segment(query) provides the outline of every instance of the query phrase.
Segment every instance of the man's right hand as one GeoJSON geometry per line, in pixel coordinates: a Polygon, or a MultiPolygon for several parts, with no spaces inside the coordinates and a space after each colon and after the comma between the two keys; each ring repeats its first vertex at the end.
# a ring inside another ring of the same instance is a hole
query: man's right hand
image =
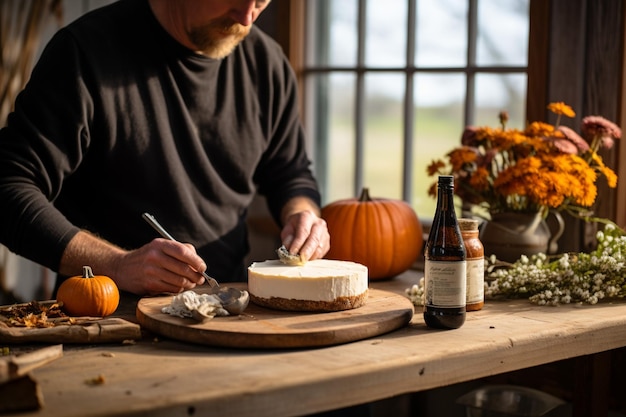
{"type": "Polygon", "coordinates": [[[80,275],[83,265],[90,265],[95,274],[108,276],[115,281],[119,289],[139,295],[154,295],[164,293],[176,293],[193,288],[205,282],[201,273],[206,270],[206,264],[197,254],[192,245],[159,238],[153,240],[149,243],[137,249],[128,251],[120,248],[89,233],[80,231],[70,242],[64,252],[59,270],[61,274],[69,276],[80,275]]]}

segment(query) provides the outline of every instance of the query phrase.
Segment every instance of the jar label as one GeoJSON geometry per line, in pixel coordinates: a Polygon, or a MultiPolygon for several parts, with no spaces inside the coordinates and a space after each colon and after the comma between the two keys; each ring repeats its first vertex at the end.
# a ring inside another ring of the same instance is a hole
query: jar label
{"type": "Polygon", "coordinates": [[[475,259],[467,259],[467,304],[474,304],[484,301],[484,258],[477,258],[475,259]]]}
{"type": "Polygon", "coordinates": [[[467,276],[466,278],[467,265],[466,261],[435,261],[425,260],[425,305],[448,308],[453,308],[464,307],[466,304],[466,296],[467,276]]]}

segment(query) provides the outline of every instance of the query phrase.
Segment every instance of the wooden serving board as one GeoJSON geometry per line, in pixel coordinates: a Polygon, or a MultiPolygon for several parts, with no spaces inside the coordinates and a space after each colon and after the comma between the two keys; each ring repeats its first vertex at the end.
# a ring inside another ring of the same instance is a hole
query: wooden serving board
{"type": "MultiPolygon", "coordinates": [[[[216,317],[202,324],[190,318],[180,318],[160,311],[171,303],[172,296],[144,298],[138,302],[136,314],[139,322],[142,326],[158,334],[182,341],[213,346],[243,348],[296,348],[330,346],[369,338],[395,330],[408,324],[413,316],[413,305],[407,297],[393,293],[370,288],[369,297],[365,305],[355,309],[336,312],[316,313],[273,310],[257,306],[251,302],[242,315],[236,316],[216,317]]],[[[241,289],[246,289],[246,285],[241,283],[228,284],[241,289]]]]}

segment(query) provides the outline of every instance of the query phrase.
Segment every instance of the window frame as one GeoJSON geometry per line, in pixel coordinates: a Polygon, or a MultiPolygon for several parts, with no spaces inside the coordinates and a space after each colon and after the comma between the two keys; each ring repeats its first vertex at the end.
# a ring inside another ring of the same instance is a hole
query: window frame
{"type": "MultiPolygon", "coordinates": [[[[626,41],[626,7],[623,3],[610,0],[530,0],[530,21],[526,115],[528,120],[548,120],[549,115],[545,105],[551,101],[565,101],[577,110],[578,115],[601,114],[626,129],[626,58],[624,52],[626,41]],[[606,61],[616,63],[607,69],[606,61]],[[581,28],[572,32],[572,27],[581,28]],[[596,50],[602,53],[591,54],[596,50]]],[[[310,123],[304,93],[304,52],[306,47],[305,24],[306,0],[291,0],[287,2],[272,2],[288,17],[286,37],[279,39],[292,64],[298,80],[300,95],[299,103],[304,124],[310,123]]],[[[626,146],[618,142],[614,151],[602,155],[606,163],[616,171],[619,179],[617,189],[608,189],[604,184],[599,184],[599,197],[595,215],[613,220],[622,227],[626,227],[626,162],[626,146]]],[[[593,242],[593,229],[574,219],[566,218],[566,231],[559,242],[562,251],[586,250],[593,242]]],[[[576,119],[573,126],[578,126],[581,119],[576,119]]]]}
{"type": "MultiPolygon", "coordinates": [[[[406,1],[408,18],[407,25],[406,64],[402,66],[392,66],[388,67],[368,66],[365,61],[365,37],[367,0],[357,0],[359,12],[357,18],[358,41],[355,66],[318,66],[312,67],[306,64],[306,49],[312,47],[312,43],[303,32],[293,35],[299,38],[299,56],[291,60],[301,80],[300,86],[303,98],[301,103],[305,122],[313,118],[314,109],[307,104],[315,101],[306,96],[305,81],[313,75],[347,73],[355,75],[355,115],[353,129],[355,133],[355,167],[353,189],[353,194],[357,196],[364,185],[365,169],[364,165],[365,121],[365,79],[368,74],[391,73],[401,75],[405,78],[403,110],[402,147],[403,145],[401,189],[402,199],[410,203],[413,199],[413,187],[415,173],[413,157],[413,151],[415,144],[414,90],[415,76],[420,73],[441,74],[451,73],[462,74],[466,77],[465,90],[465,103],[463,117],[463,125],[473,124],[475,114],[476,78],[482,74],[522,74],[527,77],[527,66],[503,65],[477,65],[478,14],[478,0],[468,0],[467,55],[465,65],[453,66],[421,67],[415,64],[415,51],[417,8],[417,0],[406,1]]],[[[299,27],[306,28],[307,1],[297,2],[299,27]]],[[[325,161],[317,159],[316,164],[322,188],[325,188],[325,161]]],[[[324,143],[314,143],[313,148],[313,155],[327,155],[324,143]]],[[[324,6],[316,2],[315,7],[324,6]]],[[[321,122],[316,120],[315,127],[321,122]]]]}

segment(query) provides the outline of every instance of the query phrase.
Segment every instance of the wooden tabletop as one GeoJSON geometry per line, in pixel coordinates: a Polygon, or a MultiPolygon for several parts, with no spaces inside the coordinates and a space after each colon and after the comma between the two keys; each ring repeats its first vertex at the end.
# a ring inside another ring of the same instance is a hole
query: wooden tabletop
{"type": "MultiPolygon", "coordinates": [[[[513,301],[489,301],[482,311],[468,313],[466,323],[460,329],[445,331],[428,329],[425,325],[419,308],[408,326],[381,336],[331,347],[307,349],[265,350],[215,348],[170,340],[150,334],[136,343],[73,347],[65,346],[64,357],[32,371],[43,392],[45,407],[37,413],[21,413],[20,416],[117,416],[139,414],[154,416],[189,415],[277,417],[299,415],[339,408],[525,368],[573,357],[605,351],[626,346],[626,302],[605,303],[593,306],[538,307],[523,300],[513,301]]],[[[399,293],[417,281],[418,273],[410,271],[388,281],[371,283],[372,287],[399,293]]]]}

